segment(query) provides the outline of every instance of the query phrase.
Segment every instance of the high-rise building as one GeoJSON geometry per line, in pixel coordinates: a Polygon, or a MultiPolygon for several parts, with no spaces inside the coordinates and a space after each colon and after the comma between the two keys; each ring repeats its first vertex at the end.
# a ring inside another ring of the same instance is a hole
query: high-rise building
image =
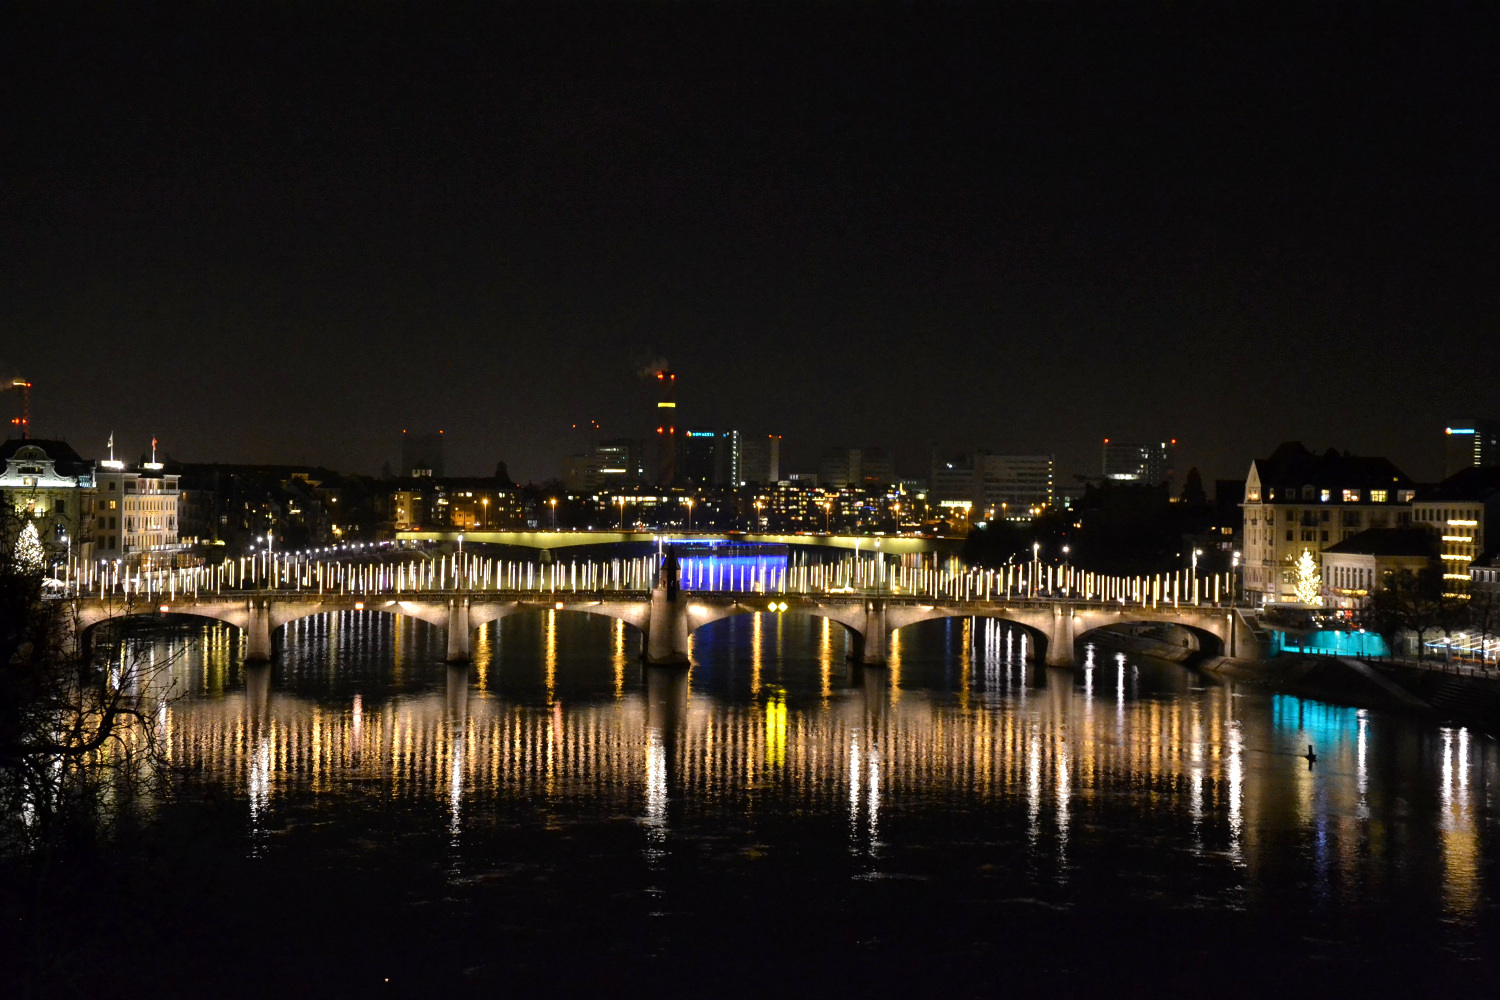
{"type": "Polygon", "coordinates": [[[644,445],[640,439],[629,438],[599,440],[594,449],[594,457],[597,469],[598,485],[608,487],[625,484],[636,484],[644,481],[644,445]]]}
{"type": "Polygon", "coordinates": [[[1459,472],[1462,468],[1500,465],[1500,421],[1492,420],[1465,419],[1452,422],[1445,429],[1443,474],[1445,478],[1459,472]]]}
{"type": "Polygon", "coordinates": [[[677,409],[675,379],[675,372],[664,369],[656,372],[659,395],[656,404],[655,420],[657,451],[656,485],[667,488],[675,485],[678,478],[677,457],[677,409]]]}
{"type": "Polygon", "coordinates": [[[965,502],[981,513],[975,516],[1029,519],[1041,508],[1053,505],[1055,501],[1054,460],[1052,455],[1004,455],[983,450],[975,451],[941,452],[934,449],[928,488],[931,500],[941,503],[965,502]]]}
{"type": "Polygon", "coordinates": [[[712,430],[702,429],[685,429],[682,433],[681,468],[683,479],[693,486],[717,485],[722,482],[719,471],[723,464],[718,457],[722,444],[720,434],[712,430]]]}
{"type": "Polygon", "coordinates": [[[741,444],[740,481],[744,483],[774,484],[780,480],[779,459],[781,435],[750,436],[744,439],[741,444]]]}
{"type": "Polygon", "coordinates": [[[988,516],[1025,517],[1036,511],[1054,505],[1054,457],[1050,455],[1009,455],[981,453],[978,464],[981,491],[979,499],[988,516]]]}
{"type": "Polygon", "coordinates": [[[934,447],[932,452],[928,488],[929,497],[934,501],[960,501],[973,505],[979,505],[981,486],[977,467],[978,451],[941,451],[934,447]]]}
{"type": "Polygon", "coordinates": [[[825,450],[819,464],[819,482],[826,488],[880,484],[890,484],[896,481],[894,462],[888,450],[883,448],[852,448],[837,446],[825,450]]]}
{"type": "Polygon", "coordinates": [[[721,431],[715,453],[715,484],[737,486],[743,481],[743,452],[741,435],[738,430],[721,431]]]}
{"type": "Polygon", "coordinates": [[[1154,444],[1119,442],[1106,438],[1103,443],[1102,464],[1102,476],[1107,480],[1141,483],[1147,485],[1171,485],[1174,473],[1176,438],[1154,444]]]}
{"type": "Polygon", "coordinates": [[[443,451],[443,430],[430,434],[412,434],[403,428],[401,453],[402,465],[399,474],[403,477],[432,476],[442,478],[445,474],[443,451]]]}

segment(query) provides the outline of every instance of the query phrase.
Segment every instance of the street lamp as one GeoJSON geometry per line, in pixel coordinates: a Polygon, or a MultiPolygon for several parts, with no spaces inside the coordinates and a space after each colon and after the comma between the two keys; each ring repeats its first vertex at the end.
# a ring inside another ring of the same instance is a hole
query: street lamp
{"type": "Polygon", "coordinates": [[[754,505],[756,512],[757,527],[764,528],[764,521],[762,512],[764,503],[761,499],[754,500],[754,505]]]}
{"type": "Polygon", "coordinates": [[[558,530],[557,513],[556,513],[558,501],[556,497],[549,499],[549,504],[551,508],[552,522],[552,526],[554,531],[558,530]]]}
{"type": "Polygon", "coordinates": [[[482,521],[484,530],[487,530],[488,525],[487,514],[488,505],[490,501],[488,497],[484,497],[481,501],[482,505],[482,521]]]}
{"type": "Polygon", "coordinates": [[[831,513],[832,501],[825,499],[822,503],[825,513],[825,534],[831,534],[831,513]]]}
{"type": "Polygon", "coordinates": [[[624,529],[624,517],[625,497],[622,495],[616,498],[620,511],[620,518],[619,527],[622,532],[624,529]]]}
{"type": "Polygon", "coordinates": [[[687,528],[690,533],[692,530],[692,513],[695,501],[692,497],[685,498],[685,502],[687,509],[687,528]]]}

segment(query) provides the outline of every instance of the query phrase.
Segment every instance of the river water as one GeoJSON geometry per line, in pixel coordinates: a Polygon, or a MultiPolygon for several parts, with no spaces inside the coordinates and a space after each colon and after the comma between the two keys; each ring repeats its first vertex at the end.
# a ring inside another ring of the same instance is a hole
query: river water
{"type": "Polygon", "coordinates": [[[168,750],[181,775],[146,823],[167,861],[145,909],[162,991],[268,995],[732,994],[1124,994],[1179,988],[1229,996],[1278,989],[1483,989],[1496,975],[1496,742],[1484,733],[1212,683],[1184,668],[1091,647],[1077,672],[1026,666],[1022,636],[986,619],[926,623],[897,632],[888,669],[851,668],[839,625],[769,613],[731,618],[695,634],[692,672],[640,666],[638,637],[618,622],[552,611],[484,627],[467,670],[445,666],[443,631],[409,619],[362,612],[306,619],[286,627],[275,666],[244,669],[233,629],[196,624],[157,640],[149,655],[170,662],[173,698],[163,711],[168,750]]]}

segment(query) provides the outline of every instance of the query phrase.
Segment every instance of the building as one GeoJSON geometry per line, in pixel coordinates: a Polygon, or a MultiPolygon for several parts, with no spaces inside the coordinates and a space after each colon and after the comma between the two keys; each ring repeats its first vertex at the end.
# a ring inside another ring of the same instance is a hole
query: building
{"type": "Polygon", "coordinates": [[[1243,586],[1246,596],[1266,603],[1295,601],[1295,564],[1305,548],[1316,557],[1329,547],[1367,529],[1403,527],[1411,524],[1411,505],[1415,492],[1413,482],[1386,458],[1353,456],[1333,450],[1314,455],[1298,441],[1281,444],[1269,458],[1252,461],[1243,494],[1243,586]]]}
{"type": "Polygon", "coordinates": [[[748,436],[741,443],[740,466],[740,484],[774,484],[780,481],[780,447],[782,439],[780,435],[748,436]]]}
{"type": "Polygon", "coordinates": [[[682,433],[681,470],[685,483],[698,487],[721,484],[720,471],[725,464],[720,458],[722,444],[721,435],[716,431],[704,429],[685,429],[682,433]]]}
{"type": "Polygon", "coordinates": [[[1443,473],[1445,478],[1465,468],[1500,465],[1500,420],[1463,419],[1452,423],[1445,427],[1443,473]]]}
{"type": "Polygon", "coordinates": [[[93,557],[96,483],[92,464],[83,460],[66,442],[40,439],[14,439],[0,445],[0,494],[4,503],[0,519],[8,537],[0,537],[0,544],[8,548],[15,542],[14,534],[28,521],[34,523],[48,559],[90,561],[93,557]]]}
{"type": "Polygon", "coordinates": [[[404,477],[427,476],[441,477],[445,475],[445,468],[443,454],[443,431],[440,430],[433,434],[412,434],[403,428],[401,453],[402,461],[400,475],[404,477]]]}
{"type": "Polygon", "coordinates": [[[1119,442],[1106,438],[1103,443],[1102,458],[1102,477],[1107,480],[1137,482],[1149,485],[1171,485],[1174,474],[1175,453],[1177,442],[1175,438],[1154,444],[1119,442]]]}
{"type": "Polygon", "coordinates": [[[596,444],[593,452],[599,487],[613,488],[625,485],[637,485],[645,480],[645,451],[644,442],[637,438],[603,439],[596,444]]]}
{"type": "Polygon", "coordinates": [[[976,512],[975,518],[1029,520],[1042,510],[1055,504],[1054,459],[1052,455],[1005,455],[982,450],[975,451],[941,452],[934,448],[926,493],[936,504],[952,508],[964,506],[976,512]]]}
{"type": "Polygon", "coordinates": [[[1478,602],[1486,602],[1491,605],[1500,605],[1500,555],[1488,560],[1488,565],[1471,564],[1471,579],[1470,588],[1471,600],[1478,602]]]}
{"type": "Polygon", "coordinates": [[[161,462],[144,462],[133,468],[119,460],[98,461],[95,476],[97,495],[94,557],[101,560],[118,560],[132,564],[159,565],[171,563],[184,548],[179,539],[180,474],[167,472],[161,462]]]}
{"type": "Polygon", "coordinates": [[[1362,606],[1370,593],[1381,585],[1387,574],[1409,571],[1415,575],[1433,567],[1438,554],[1436,541],[1429,532],[1415,527],[1405,528],[1373,528],[1362,531],[1329,546],[1322,553],[1321,577],[1326,606],[1340,608],[1356,608],[1362,606]]]}
{"type": "Polygon", "coordinates": [[[526,517],[520,490],[507,482],[496,478],[471,477],[455,478],[414,477],[397,483],[389,500],[393,530],[454,529],[467,531],[512,530],[526,527],[526,517]]]}
{"type": "Polygon", "coordinates": [[[1439,555],[1443,565],[1444,592],[1451,596],[1467,596],[1471,583],[1470,567],[1486,554],[1491,543],[1485,527],[1500,524],[1500,464],[1481,468],[1467,467],[1450,476],[1436,486],[1419,490],[1412,504],[1412,522],[1414,526],[1427,529],[1440,545],[1439,555]]]}
{"type": "Polygon", "coordinates": [[[850,486],[882,485],[896,482],[894,463],[889,451],[883,448],[851,448],[839,446],[825,449],[819,464],[819,482],[825,489],[837,489],[850,486]]]}
{"type": "Polygon", "coordinates": [[[981,453],[978,462],[980,481],[980,505],[985,511],[985,517],[1005,517],[1016,519],[1033,516],[1055,503],[1054,480],[1054,457],[1050,455],[1009,455],[981,453]]]}
{"type": "Polygon", "coordinates": [[[941,451],[934,447],[931,456],[929,479],[926,485],[929,497],[935,502],[959,502],[972,506],[977,506],[981,498],[980,472],[978,466],[978,451],[941,451]]]}
{"type": "Polygon", "coordinates": [[[599,462],[596,454],[571,454],[563,457],[560,478],[566,490],[573,492],[586,492],[596,490],[599,485],[599,462]]]}

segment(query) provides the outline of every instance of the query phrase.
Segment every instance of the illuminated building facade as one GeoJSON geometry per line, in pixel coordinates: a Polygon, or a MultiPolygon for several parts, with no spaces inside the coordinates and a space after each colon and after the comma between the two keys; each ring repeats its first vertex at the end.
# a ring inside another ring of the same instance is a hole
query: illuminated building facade
{"type": "Polygon", "coordinates": [[[109,460],[99,462],[95,475],[97,490],[95,544],[95,558],[156,565],[170,560],[185,547],[179,542],[179,505],[181,497],[178,474],[166,472],[161,462],[147,462],[134,469],[122,462],[109,460]]]}
{"type": "Polygon", "coordinates": [[[1327,605],[1338,608],[1356,608],[1363,605],[1370,592],[1380,587],[1387,574],[1409,571],[1415,575],[1432,567],[1437,558],[1437,546],[1429,533],[1419,528],[1375,528],[1364,530],[1323,550],[1321,574],[1327,605]]]}
{"type": "Polygon", "coordinates": [[[1317,557],[1326,549],[1369,528],[1397,528],[1411,523],[1411,502],[1416,492],[1410,479],[1385,458],[1352,456],[1332,450],[1316,455],[1296,441],[1280,445],[1270,457],[1252,462],[1245,484],[1243,510],[1244,567],[1243,585],[1246,595],[1267,603],[1295,601],[1295,563],[1305,549],[1317,557]]]}
{"type": "MultiPolygon", "coordinates": [[[[91,559],[93,550],[93,511],[96,495],[94,469],[64,442],[38,439],[15,439],[0,445],[0,494],[7,512],[14,512],[18,521],[28,520],[36,525],[39,538],[49,559],[72,557],[81,560],[91,559]]],[[[14,537],[0,538],[0,545],[9,546],[15,542],[14,537]]]]}
{"type": "Polygon", "coordinates": [[[1489,552],[1491,543],[1487,536],[1486,525],[1500,522],[1500,465],[1482,468],[1465,468],[1433,487],[1419,491],[1412,505],[1412,520],[1414,525],[1428,530],[1439,544],[1445,594],[1452,596],[1467,596],[1471,585],[1471,567],[1489,552]]]}

